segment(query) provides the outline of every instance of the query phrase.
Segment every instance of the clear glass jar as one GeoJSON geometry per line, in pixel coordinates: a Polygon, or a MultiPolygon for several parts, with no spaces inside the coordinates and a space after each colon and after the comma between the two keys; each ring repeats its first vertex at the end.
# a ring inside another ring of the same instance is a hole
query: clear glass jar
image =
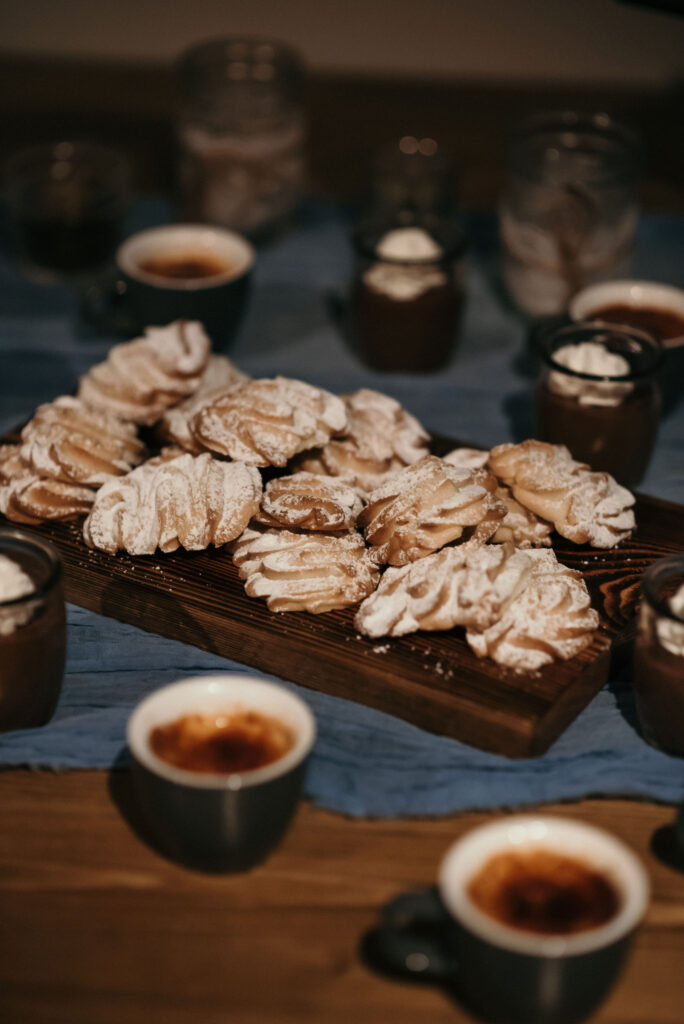
{"type": "Polygon", "coordinates": [[[357,261],[350,299],[351,334],[354,345],[361,359],[370,367],[391,372],[431,372],[443,366],[449,361],[456,339],[465,295],[461,262],[464,241],[461,230],[451,222],[423,218],[417,221],[390,220],[369,222],[358,226],[353,237],[357,261]]]}
{"type": "Polygon", "coordinates": [[[576,460],[590,464],[591,469],[609,472],[620,483],[629,487],[638,483],[646,471],[656,439],[660,416],[660,393],[657,376],[663,357],[662,344],[650,335],[637,329],[594,322],[587,322],[551,329],[539,339],[542,366],[537,389],[537,437],[547,442],[566,445],[576,460]]]}
{"type": "Polygon", "coordinates": [[[512,133],[508,159],[508,175],[499,210],[504,276],[510,296],[520,309],[531,316],[550,315],[564,311],[571,297],[584,285],[628,274],[637,215],[638,144],[631,130],[605,113],[587,114],[570,111],[537,115],[521,122],[512,133]]]}
{"type": "Polygon", "coordinates": [[[9,233],[23,270],[32,278],[42,283],[51,283],[66,280],[88,280],[99,275],[111,260],[122,235],[125,216],[130,202],[130,166],[124,154],[113,148],[93,143],[63,140],[53,143],[33,146],[10,155],[2,167],[2,189],[8,216],[9,233]]]}
{"type": "Polygon", "coordinates": [[[684,757],[684,553],[661,558],[645,571],[642,581],[642,602],[640,607],[634,661],[634,688],[638,713],[644,737],[650,744],[671,754],[684,757]]]}
{"type": "Polygon", "coordinates": [[[39,536],[14,528],[0,528],[0,731],[35,727],[45,724],[52,716],[60,693],[66,652],[66,623],[61,558],[53,545],[39,536]]]}
{"type": "Polygon", "coordinates": [[[182,53],[177,66],[180,89],[180,106],[178,124],[180,214],[186,220],[212,223],[254,236],[279,224],[294,210],[303,192],[305,175],[305,119],[303,103],[304,67],[295,51],[267,40],[250,38],[223,38],[199,44],[182,53]]]}
{"type": "Polygon", "coordinates": [[[434,139],[403,136],[398,142],[383,147],[375,154],[372,171],[371,216],[388,218],[409,210],[415,217],[425,216],[446,217],[453,215],[456,207],[456,173],[453,161],[434,139]]]}

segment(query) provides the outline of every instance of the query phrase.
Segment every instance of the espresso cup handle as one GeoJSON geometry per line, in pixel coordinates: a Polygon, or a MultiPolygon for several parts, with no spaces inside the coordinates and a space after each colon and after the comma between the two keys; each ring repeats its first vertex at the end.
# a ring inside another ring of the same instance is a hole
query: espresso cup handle
{"type": "Polygon", "coordinates": [[[431,888],[402,894],[384,908],[382,912],[383,924],[367,933],[364,939],[363,950],[365,956],[372,966],[387,974],[444,983],[452,982],[457,965],[454,957],[445,939],[446,926],[450,919],[435,889],[431,888]]]}
{"type": "Polygon", "coordinates": [[[82,290],[80,300],[80,311],[86,322],[96,330],[101,332],[127,336],[132,336],[136,331],[136,325],[126,307],[126,282],[116,275],[105,281],[88,285],[82,290]]]}

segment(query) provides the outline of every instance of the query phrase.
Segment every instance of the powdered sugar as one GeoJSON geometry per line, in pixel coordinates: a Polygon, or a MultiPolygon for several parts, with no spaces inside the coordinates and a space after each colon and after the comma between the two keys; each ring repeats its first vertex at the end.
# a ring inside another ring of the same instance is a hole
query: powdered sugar
{"type": "Polygon", "coordinates": [[[347,418],[344,404],[339,397],[301,381],[278,377],[250,381],[235,392],[210,402],[202,408],[192,421],[192,429],[196,438],[210,450],[259,466],[284,466],[293,455],[308,448],[325,444],[331,436],[344,430],[347,418]]]}
{"type": "Polygon", "coordinates": [[[262,484],[258,470],[239,462],[219,462],[206,453],[195,457],[187,453],[171,460],[153,459],[121,478],[110,481],[98,491],[93,508],[83,527],[83,535],[87,544],[113,553],[122,548],[135,555],[174,551],[180,546],[190,550],[201,550],[212,544],[219,546],[239,536],[258,507],[262,484]]]}

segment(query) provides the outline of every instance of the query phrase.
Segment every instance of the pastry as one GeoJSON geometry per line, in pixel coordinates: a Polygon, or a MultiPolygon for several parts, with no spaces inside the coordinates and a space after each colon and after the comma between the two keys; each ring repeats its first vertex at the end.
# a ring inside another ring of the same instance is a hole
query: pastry
{"type": "Polygon", "coordinates": [[[367,491],[374,489],[391,473],[418,461],[428,453],[429,436],[418,421],[395,400],[388,396],[370,389],[362,389],[343,397],[347,411],[347,425],[344,437],[332,440],[318,450],[303,453],[296,461],[296,469],[340,478],[367,491]]]}
{"type": "Polygon", "coordinates": [[[457,626],[486,627],[496,621],[508,603],[523,585],[533,566],[525,552],[514,549],[512,545],[483,545],[471,540],[461,545],[446,547],[406,566],[386,569],[375,592],[362,603],[355,618],[355,627],[362,633],[371,637],[398,636],[421,630],[447,630],[457,626]]]}
{"type": "Polygon", "coordinates": [[[268,526],[327,532],[354,529],[359,512],[363,509],[363,502],[356,491],[339,479],[301,472],[293,475],[276,478],[266,485],[260,508],[254,519],[268,526]]]}
{"type": "Polygon", "coordinates": [[[99,489],[91,512],[84,524],[83,535],[87,545],[113,553],[122,549],[133,555],[153,554],[158,548],[163,552],[175,551],[179,546],[189,550],[201,550],[212,544],[218,547],[239,536],[259,506],[262,484],[258,470],[239,462],[220,462],[207,453],[196,456],[187,453],[176,458],[153,458],[123,477],[111,479],[99,489]]]}
{"type": "Polygon", "coordinates": [[[138,440],[135,425],[121,420],[105,410],[93,410],[77,398],[69,396],[60,396],[52,402],[39,406],[30,422],[22,430],[21,458],[40,476],[53,478],[69,483],[77,483],[98,487],[110,477],[127,473],[132,467],[142,461],[145,446],[138,440]]]}
{"type": "Polygon", "coordinates": [[[237,368],[226,356],[212,354],[203,373],[196,391],[188,398],[167,410],[163,415],[159,429],[163,438],[194,454],[198,454],[206,449],[197,440],[192,433],[191,424],[193,418],[209,400],[222,394],[229,394],[248,381],[249,377],[237,368]]]}
{"type": "Polygon", "coordinates": [[[560,535],[578,544],[587,544],[599,548],[611,548],[629,536],[636,525],[633,510],[634,496],[605,472],[593,472],[587,465],[574,461],[566,447],[528,439],[520,444],[502,444],[490,451],[489,466],[498,478],[511,488],[514,498],[523,506],[553,524],[560,535]]]}
{"type": "Polygon", "coordinates": [[[362,538],[359,533],[299,533],[283,529],[250,528],[233,544],[233,559],[245,584],[247,596],[264,598],[271,612],[304,611],[320,613],[356,604],[372,592],[377,584],[379,572],[369,557],[362,538]]]}
{"type": "Polygon", "coordinates": [[[292,456],[305,449],[325,444],[331,436],[344,430],[346,423],[346,411],[341,399],[324,390],[297,380],[278,378],[252,380],[236,391],[209,401],[192,419],[192,430],[195,437],[206,449],[258,466],[284,466],[292,456]]]}
{"type": "Polygon", "coordinates": [[[497,480],[485,470],[460,470],[433,456],[426,456],[418,462],[393,475],[369,495],[368,504],[359,517],[358,522],[371,546],[371,556],[380,564],[403,565],[425,556],[451,542],[462,537],[466,528],[474,528],[478,539],[484,542],[494,533],[504,514],[504,508],[494,495],[497,480]]]}
{"type": "Polygon", "coordinates": [[[50,478],[42,478],[22,460],[19,445],[0,445],[0,511],[9,519],[16,522],[36,525],[46,520],[62,520],[74,518],[86,514],[94,499],[95,491],[91,488],[66,483],[50,478]]]}
{"type": "Polygon", "coordinates": [[[466,447],[460,447],[450,451],[450,452],[443,456],[443,461],[458,468],[465,469],[476,469],[486,467],[489,454],[488,450],[477,449],[466,447]]]}
{"type": "Polygon", "coordinates": [[[478,656],[491,658],[499,664],[523,672],[534,671],[557,659],[564,660],[573,657],[589,644],[599,623],[598,613],[591,607],[590,596],[581,575],[558,562],[552,550],[537,549],[518,553],[532,562],[530,575],[495,622],[485,629],[467,629],[466,640],[478,656]]]}
{"type": "Polygon", "coordinates": [[[550,547],[551,539],[552,525],[541,519],[530,510],[522,506],[513,496],[508,487],[501,485],[495,491],[496,498],[504,505],[506,510],[505,514],[492,538],[492,542],[497,543],[512,542],[516,548],[542,547],[550,547]]]}
{"type": "Polygon", "coordinates": [[[159,419],[166,409],[194,393],[199,384],[210,354],[210,342],[201,324],[195,321],[178,320],[165,327],[148,327],[143,337],[113,346],[105,361],[94,366],[79,382],[78,397],[96,409],[103,408],[126,420],[140,424],[151,425],[159,419]]]}

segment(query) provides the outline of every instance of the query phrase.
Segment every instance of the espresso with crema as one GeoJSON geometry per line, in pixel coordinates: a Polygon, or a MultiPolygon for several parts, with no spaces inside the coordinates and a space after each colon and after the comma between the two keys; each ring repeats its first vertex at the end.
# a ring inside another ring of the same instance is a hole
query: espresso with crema
{"type": "Polygon", "coordinates": [[[255,770],[266,766],[280,759],[293,747],[295,740],[292,730],[277,718],[252,710],[239,710],[216,714],[192,713],[154,728],[149,735],[150,747],[157,757],[178,768],[193,772],[216,774],[229,774],[255,770]]]}
{"type": "Polygon", "coordinates": [[[236,268],[234,264],[212,253],[207,253],[200,251],[185,250],[181,252],[162,253],[148,257],[139,261],[138,266],[141,272],[158,277],[176,280],[196,280],[234,274],[236,268]]]}
{"type": "Polygon", "coordinates": [[[620,895],[612,880],[589,863],[545,847],[533,847],[525,849],[503,852],[492,856],[471,880],[468,886],[468,896],[479,909],[497,921],[510,927],[543,935],[571,935],[599,927],[615,917],[620,908],[620,895]]]}

